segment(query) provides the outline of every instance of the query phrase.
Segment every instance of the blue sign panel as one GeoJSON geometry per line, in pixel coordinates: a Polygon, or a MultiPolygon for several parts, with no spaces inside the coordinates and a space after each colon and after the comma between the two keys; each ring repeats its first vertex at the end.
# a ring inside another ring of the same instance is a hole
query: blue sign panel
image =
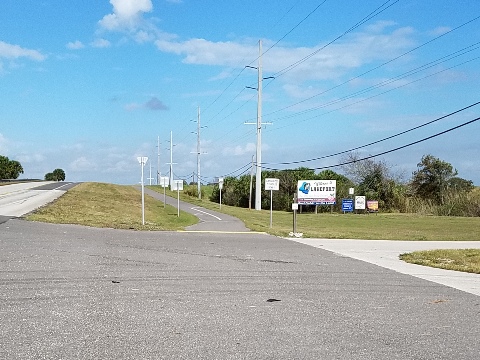
{"type": "Polygon", "coordinates": [[[354,208],[354,203],[353,199],[342,199],[342,211],[345,212],[353,212],[354,208]]]}

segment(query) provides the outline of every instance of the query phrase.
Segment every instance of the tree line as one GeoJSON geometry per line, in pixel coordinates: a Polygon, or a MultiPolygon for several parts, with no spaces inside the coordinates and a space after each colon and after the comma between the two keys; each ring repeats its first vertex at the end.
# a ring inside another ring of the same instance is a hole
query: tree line
{"type": "MultiPolygon", "coordinates": [[[[0,155],[0,179],[9,180],[13,180],[18,179],[19,176],[25,172],[20,162],[16,160],[10,160],[8,157],[0,155]]],[[[57,168],[50,173],[45,174],[44,180],[49,181],[64,181],[66,177],[64,169],[57,168]]]]}
{"type": "MultiPolygon", "coordinates": [[[[357,153],[351,153],[346,155],[342,162],[343,175],[331,170],[324,170],[318,173],[311,169],[303,167],[293,169],[273,171],[262,171],[262,209],[270,209],[270,191],[263,190],[265,178],[276,178],[280,180],[279,190],[273,192],[273,210],[290,211],[297,185],[298,180],[336,180],[337,185],[336,194],[337,201],[336,205],[314,206],[304,206],[302,211],[341,211],[341,199],[349,197],[349,188],[355,188],[355,195],[366,196],[367,200],[377,200],[381,211],[390,212],[421,213],[439,215],[464,216],[480,216],[480,191],[476,191],[472,181],[458,177],[458,172],[451,164],[429,154],[422,157],[410,179],[406,181],[402,179],[401,175],[394,174],[390,165],[383,160],[367,159],[361,159],[357,153]]],[[[222,203],[227,205],[248,208],[255,203],[255,181],[252,181],[252,193],[250,197],[251,175],[243,175],[239,177],[225,177],[222,192],[222,203]]],[[[209,200],[219,202],[220,190],[216,184],[209,200]]]]}

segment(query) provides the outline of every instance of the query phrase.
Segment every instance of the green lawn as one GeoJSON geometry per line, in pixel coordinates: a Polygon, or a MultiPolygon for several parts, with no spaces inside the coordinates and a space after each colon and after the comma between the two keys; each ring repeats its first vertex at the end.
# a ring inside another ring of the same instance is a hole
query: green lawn
{"type": "MultiPolygon", "coordinates": [[[[297,215],[297,232],[302,232],[304,237],[321,238],[374,239],[397,240],[448,240],[453,241],[480,240],[480,218],[423,216],[412,214],[394,214],[388,213],[368,214],[321,214],[305,213],[297,215]]],[[[270,210],[259,211],[222,205],[221,210],[219,204],[209,201],[207,195],[201,200],[187,196],[181,192],[180,196],[181,200],[210,209],[226,213],[243,220],[247,227],[256,231],[261,231],[280,236],[286,236],[293,231],[293,214],[289,212],[273,211],[273,226],[270,230],[270,210]]],[[[155,186],[148,187],[163,194],[163,188],[155,186]]],[[[167,190],[167,194],[176,198],[178,194],[167,190]]]]}

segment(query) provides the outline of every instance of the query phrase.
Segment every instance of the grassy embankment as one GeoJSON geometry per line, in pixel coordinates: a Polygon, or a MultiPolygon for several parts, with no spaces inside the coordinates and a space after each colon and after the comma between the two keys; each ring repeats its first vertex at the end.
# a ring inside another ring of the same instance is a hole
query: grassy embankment
{"type": "Polygon", "coordinates": [[[27,217],[28,220],[55,223],[76,224],[95,227],[104,227],[122,229],[151,230],[179,230],[198,222],[197,218],[190,214],[181,212],[181,216],[177,218],[177,209],[168,205],[164,208],[163,204],[148,196],[145,196],[145,225],[142,225],[141,193],[132,187],[100,183],[82,183],[73,188],[53,203],[44,207],[27,217]]]}

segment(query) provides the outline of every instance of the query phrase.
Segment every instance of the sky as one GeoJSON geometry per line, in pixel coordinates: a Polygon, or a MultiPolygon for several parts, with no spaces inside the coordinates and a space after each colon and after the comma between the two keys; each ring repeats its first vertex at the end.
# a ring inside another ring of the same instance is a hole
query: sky
{"type": "Polygon", "coordinates": [[[258,69],[262,72],[261,91],[261,157],[263,169],[290,169],[302,166],[320,171],[327,168],[340,173],[347,153],[354,148],[359,158],[371,156],[388,164],[393,172],[405,181],[409,181],[423,155],[430,154],[452,164],[459,176],[480,185],[479,106],[480,96],[480,3],[476,0],[369,0],[365,1],[301,0],[270,1],[151,0],[1,0],[0,8],[0,154],[21,162],[25,172],[21,178],[40,178],[57,168],[64,169],[68,181],[93,181],[136,185],[142,176],[138,156],[149,157],[145,170],[145,183],[155,183],[156,173],[168,176],[171,153],[174,178],[191,180],[197,169],[197,142],[200,138],[201,182],[208,182],[219,176],[237,176],[249,172],[257,143],[256,124],[259,92],[258,69]]]}

